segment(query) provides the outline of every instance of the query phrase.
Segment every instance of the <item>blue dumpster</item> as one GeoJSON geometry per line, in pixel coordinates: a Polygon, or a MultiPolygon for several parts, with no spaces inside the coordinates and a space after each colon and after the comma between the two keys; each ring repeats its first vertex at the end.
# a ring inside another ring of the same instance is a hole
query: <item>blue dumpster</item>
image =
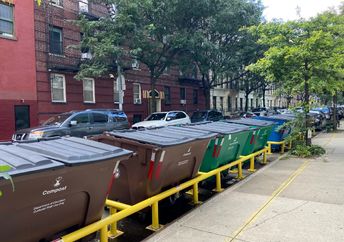
{"type": "MultiPolygon", "coordinates": [[[[295,118],[294,116],[282,115],[274,115],[272,116],[259,116],[253,117],[253,119],[271,121],[275,123],[275,124],[271,133],[268,139],[268,141],[276,141],[278,142],[283,140],[290,134],[291,130],[290,128],[287,129],[279,127],[281,126],[287,122],[294,120],[295,118]]],[[[280,146],[276,145],[272,145],[272,149],[276,149],[280,146]]]]}

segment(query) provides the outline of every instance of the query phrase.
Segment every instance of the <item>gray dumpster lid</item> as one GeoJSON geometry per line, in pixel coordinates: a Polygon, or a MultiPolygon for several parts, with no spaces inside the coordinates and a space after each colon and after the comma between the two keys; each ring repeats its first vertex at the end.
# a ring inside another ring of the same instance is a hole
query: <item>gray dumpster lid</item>
{"type": "Polygon", "coordinates": [[[109,133],[116,137],[129,139],[137,141],[142,143],[146,143],[164,147],[167,146],[171,146],[189,142],[196,140],[198,138],[209,138],[216,135],[214,134],[209,135],[209,132],[206,137],[204,134],[199,134],[198,136],[189,132],[180,132],[174,131],[174,135],[171,134],[172,129],[168,129],[167,127],[160,127],[162,128],[150,129],[135,130],[121,131],[114,131],[109,133]]]}
{"type": "Polygon", "coordinates": [[[174,136],[193,137],[191,138],[201,139],[205,139],[212,138],[218,135],[218,133],[210,131],[204,130],[196,130],[191,128],[187,126],[168,126],[164,128],[164,135],[174,136]]]}
{"type": "Polygon", "coordinates": [[[188,126],[188,127],[199,130],[203,130],[210,131],[225,135],[228,134],[241,132],[250,130],[251,129],[247,126],[241,125],[240,126],[236,125],[229,125],[228,123],[222,122],[210,122],[212,123],[197,124],[188,126]]]}
{"type": "Polygon", "coordinates": [[[0,144],[0,166],[9,166],[10,170],[7,173],[12,176],[14,176],[32,172],[35,172],[47,169],[62,167],[63,165],[62,163],[54,161],[39,154],[22,148],[12,144],[0,144]]]}
{"type": "Polygon", "coordinates": [[[75,164],[87,163],[102,160],[111,159],[122,156],[130,155],[133,152],[121,148],[93,141],[80,138],[70,137],[65,137],[57,139],[40,141],[39,142],[23,143],[16,144],[19,147],[28,150],[37,152],[43,156],[55,160],[62,162],[68,166],[75,164]]]}
{"type": "Polygon", "coordinates": [[[242,118],[241,119],[223,120],[225,122],[241,124],[245,125],[260,126],[270,126],[275,124],[274,122],[265,120],[250,119],[246,119],[242,118]]]}
{"type": "Polygon", "coordinates": [[[280,120],[285,120],[290,121],[295,119],[295,116],[292,116],[280,114],[281,115],[277,115],[269,116],[267,117],[270,118],[280,120]]]}

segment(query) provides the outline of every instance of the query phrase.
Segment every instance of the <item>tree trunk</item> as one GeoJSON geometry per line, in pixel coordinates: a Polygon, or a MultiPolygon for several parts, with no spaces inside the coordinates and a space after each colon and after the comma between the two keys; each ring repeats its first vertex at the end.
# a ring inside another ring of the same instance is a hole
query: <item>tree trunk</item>
{"type": "Polygon", "coordinates": [[[156,89],[156,80],[152,74],[151,76],[151,108],[150,106],[151,110],[151,113],[153,113],[157,111],[156,108],[157,108],[156,106],[155,87],[156,89]]]}
{"type": "Polygon", "coordinates": [[[307,146],[311,146],[312,142],[311,143],[311,138],[309,138],[308,133],[308,129],[310,128],[310,124],[308,115],[309,111],[309,86],[308,79],[309,81],[308,70],[308,63],[309,62],[305,61],[305,67],[304,86],[304,104],[305,122],[306,127],[305,136],[306,144],[307,146]]]}
{"type": "Polygon", "coordinates": [[[209,109],[210,109],[210,88],[206,87],[203,88],[203,92],[205,99],[205,105],[206,107],[204,108],[209,109]]]}
{"type": "Polygon", "coordinates": [[[245,112],[249,111],[248,110],[249,98],[249,93],[245,92],[245,112]]]}
{"type": "Polygon", "coordinates": [[[337,130],[337,121],[338,123],[337,116],[337,92],[333,97],[333,124],[334,130],[337,130]]]}

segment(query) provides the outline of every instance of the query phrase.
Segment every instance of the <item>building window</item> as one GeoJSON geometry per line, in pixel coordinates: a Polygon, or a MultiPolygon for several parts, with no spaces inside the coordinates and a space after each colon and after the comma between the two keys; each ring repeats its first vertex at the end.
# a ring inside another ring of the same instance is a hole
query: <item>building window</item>
{"type": "Polygon", "coordinates": [[[215,111],[217,107],[216,103],[217,105],[217,100],[216,96],[213,96],[213,108],[215,111]]]}
{"type": "Polygon", "coordinates": [[[240,109],[242,112],[243,108],[243,98],[240,98],[240,109]]]}
{"type": "Polygon", "coordinates": [[[223,111],[223,103],[224,101],[223,97],[220,97],[220,110],[223,111]]]}
{"type": "Polygon", "coordinates": [[[65,76],[60,74],[52,74],[51,77],[51,94],[52,102],[66,102],[66,89],[65,76]]]}
{"type": "Polygon", "coordinates": [[[198,104],[198,90],[194,89],[193,92],[193,104],[196,105],[198,104]]]}
{"type": "Polygon", "coordinates": [[[84,79],[83,80],[83,91],[84,103],[95,103],[95,84],[94,79],[88,78],[84,79]]]}
{"type": "Polygon", "coordinates": [[[57,27],[51,27],[49,32],[50,38],[50,53],[59,55],[63,55],[63,48],[62,33],[62,29],[57,27]]]}
{"type": "Polygon", "coordinates": [[[141,85],[138,83],[133,83],[133,92],[134,104],[140,104],[142,103],[141,98],[141,85]]]}
{"type": "Polygon", "coordinates": [[[113,86],[114,85],[113,89],[114,93],[114,103],[119,103],[119,92],[117,84],[117,80],[114,80],[113,86]]]}
{"type": "Polygon", "coordinates": [[[251,98],[251,105],[250,106],[252,110],[253,107],[253,98],[251,98]]]}
{"type": "Polygon", "coordinates": [[[53,5],[60,6],[62,7],[63,5],[63,1],[61,0],[50,0],[50,1],[53,5]]]}
{"type": "Polygon", "coordinates": [[[228,112],[232,112],[232,109],[231,98],[229,95],[227,98],[227,108],[228,112]]]}
{"type": "Polygon", "coordinates": [[[5,36],[13,36],[14,34],[14,24],[13,9],[14,7],[15,6],[2,3],[0,3],[0,35],[5,36]]]}
{"type": "Polygon", "coordinates": [[[180,88],[180,99],[182,100],[186,100],[186,89],[184,88],[180,88]]]}
{"type": "Polygon", "coordinates": [[[259,107],[259,101],[257,97],[256,102],[256,107],[259,107]]]}
{"type": "Polygon", "coordinates": [[[165,104],[166,105],[172,104],[171,103],[171,96],[170,87],[166,86],[164,88],[165,104]]]}
{"type": "Polygon", "coordinates": [[[79,12],[82,13],[88,13],[89,9],[88,2],[88,0],[79,0],[79,12]]]}

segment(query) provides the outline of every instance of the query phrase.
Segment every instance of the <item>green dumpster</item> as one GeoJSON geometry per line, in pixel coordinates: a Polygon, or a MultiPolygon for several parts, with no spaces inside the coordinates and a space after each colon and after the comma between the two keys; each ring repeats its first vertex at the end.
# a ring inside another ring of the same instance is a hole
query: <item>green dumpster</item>
{"type": "Polygon", "coordinates": [[[248,126],[254,128],[258,128],[253,138],[254,148],[253,152],[255,152],[263,149],[266,145],[269,137],[275,124],[274,122],[270,121],[263,120],[249,119],[245,119],[241,118],[243,119],[224,120],[224,122],[240,124],[248,126]]]}
{"type": "Polygon", "coordinates": [[[216,138],[211,140],[208,146],[201,165],[200,170],[202,172],[207,172],[217,168],[237,159],[242,155],[246,141],[249,135],[250,128],[246,126],[239,127],[235,127],[222,122],[214,122],[210,123],[198,124],[186,126],[198,130],[210,131],[219,134],[216,138]]]}
{"type": "Polygon", "coordinates": [[[229,125],[233,127],[242,128],[249,128],[249,132],[248,137],[244,145],[243,151],[242,151],[241,155],[246,156],[251,154],[254,153],[255,146],[254,139],[255,141],[255,137],[258,131],[258,128],[256,127],[233,123],[223,122],[225,125],[229,125]]]}

